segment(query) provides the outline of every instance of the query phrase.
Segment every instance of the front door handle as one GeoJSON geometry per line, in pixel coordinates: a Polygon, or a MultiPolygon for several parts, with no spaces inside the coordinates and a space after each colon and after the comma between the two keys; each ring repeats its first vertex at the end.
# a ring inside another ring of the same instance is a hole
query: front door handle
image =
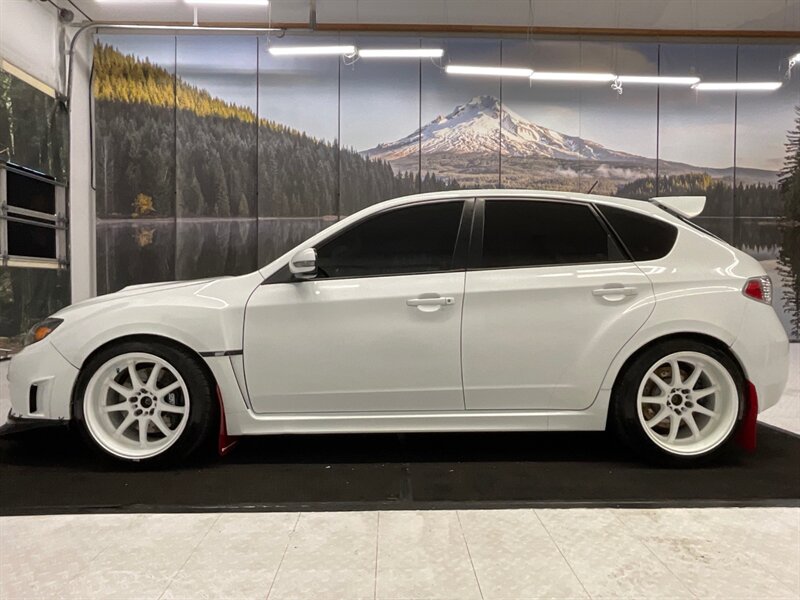
{"type": "Polygon", "coordinates": [[[452,305],[456,302],[454,297],[446,297],[436,296],[434,297],[413,298],[407,300],[407,305],[412,307],[427,306],[452,305]]]}
{"type": "Polygon", "coordinates": [[[620,301],[628,297],[638,295],[638,288],[612,284],[607,286],[593,290],[592,294],[603,298],[609,301],[620,301]]]}

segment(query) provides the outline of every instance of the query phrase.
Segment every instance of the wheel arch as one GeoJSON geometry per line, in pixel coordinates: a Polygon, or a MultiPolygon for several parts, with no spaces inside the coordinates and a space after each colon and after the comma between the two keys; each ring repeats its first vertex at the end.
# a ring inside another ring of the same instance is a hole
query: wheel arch
{"type": "Polygon", "coordinates": [[[78,389],[85,374],[85,367],[94,357],[109,348],[122,343],[131,342],[152,343],[156,342],[184,352],[194,359],[206,377],[210,385],[218,388],[218,383],[207,363],[198,352],[187,345],[171,338],[155,334],[133,334],[116,337],[98,346],[87,355],[79,366],[79,372],[73,384],[73,388],[70,395],[70,415],[74,415],[74,408],[78,389]]]}
{"type": "Polygon", "coordinates": [[[645,352],[654,346],[675,339],[690,339],[708,344],[728,356],[737,366],[744,381],[748,380],[746,371],[740,359],[724,341],[710,334],[692,331],[686,331],[684,332],[675,332],[659,336],[648,341],[629,354],[622,363],[613,375],[613,383],[611,387],[611,402],[613,403],[616,390],[625,372],[634,361],[645,352]]]}

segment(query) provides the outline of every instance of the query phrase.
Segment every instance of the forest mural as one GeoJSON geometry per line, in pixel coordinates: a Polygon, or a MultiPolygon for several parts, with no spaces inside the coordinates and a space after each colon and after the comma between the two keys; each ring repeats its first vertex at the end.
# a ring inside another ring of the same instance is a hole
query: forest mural
{"type": "MultiPolygon", "coordinates": [[[[779,92],[760,97],[629,86],[620,95],[605,85],[560,84],[532,86],[529,82],[447,76],[437,61],[348,62],[336,57],[275,57],[265,51],[270,43],[293,43],[248,36],[183,36],[101,35],[96,40],[93,75],[95,137],[94,170],[98,224],[98,293],[112,291],[133,283],[249,272],[343,216],[385,199],[418,192],[475,187],[516,187],[585,191],[645,199],[656,195],[703,194],[709,199],[699,224],[760,259],[776,284],[775,305],[789,333],[800,338],[798,303],[800,256],[800,189],[796,108],[800,103],[799,80],[788,78],[779,92]]],[[[794,48],[785,46],[666,44],[520,40],[392,38],[392,46],[443,45],[450,60],[463,64],[525,65],[532,55],[542,70],[626,70],[642,74],[701,72],[705,79],[768,79],[794,48]]]]}

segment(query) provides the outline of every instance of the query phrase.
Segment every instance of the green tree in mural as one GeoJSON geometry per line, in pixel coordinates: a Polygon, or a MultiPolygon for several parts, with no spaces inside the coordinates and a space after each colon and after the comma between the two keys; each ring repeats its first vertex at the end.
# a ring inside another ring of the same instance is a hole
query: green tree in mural
{"type": "Polygon", "coordinates": [[[619,186],[615,195],[622,197],[639,198],[653,197],[657,194],[662,196],[675,195],[705,195],[707,199],[703,216],[731,216],[735,213],[733,209],[734,197],[738,208],[737,215],[741,217],[777,217],[784,214],[779,191],[776,186],[761,183],[747,184],[739,181],[734,191],[729,181],[712,178],[708,173],[689,173],[685,174],[659,176],[657,190],[654,178],[641,178],[619,186]]]}
{"type": "Polygon", "coordinates": [[[784,203],[785,217],[782,227],[782,242],[778,257],[778,268],[785,290],[783,300],[785,310],[791,314],[791,334],[795,337],[800,336],[800,107],[796,107],[795,127],[787,134],[786,151],[783,168],[780,173],[780,191],[784,203]]]}
{"type": "Polygon", "coordinates": [[[779,176],[780,191],[784,204],[784,215],[787,220],[794,221],[796,225],[800,225],[800,107],[796,107],[795,127],[789,131],[785,145],[786,151],[784,164],[779,176]]]}
{"type": "Polygon", "coordinates": [[[162,67],[121,53],[110,45],[98,44],[95,48],[93,87],[96,111],[96,173],[99,217],[123,217],[138,194],[151,196],[160,216],[205,217],[315,217],[352,212],[386,198],[424,191],[457,189],[458,183],[428,174],[394,173],[389,163],[364,157],[353,149],[339,148],[336,141],[328,142],[265,119],[258,119],[251,110],[217,99],[206,91],[190,85],[162,67]]]}

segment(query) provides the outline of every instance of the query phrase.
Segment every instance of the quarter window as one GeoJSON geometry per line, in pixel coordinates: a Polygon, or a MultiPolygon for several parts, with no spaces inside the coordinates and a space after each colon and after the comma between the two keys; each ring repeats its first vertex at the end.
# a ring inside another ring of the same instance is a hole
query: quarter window
{"type": "Polygon", "coordinates": [[[483,246],[481,264],[482,268],[494,268],[592,263],[625,260],[618,248],[589,206],[580,204],[546,201],[518,200],[487,200],[485,204],[483,246]]]}
{"type": "Polygon", "coordinates": [[[454,268],[454,258],[464,201],[449,201],[400,208],[379,214],[353,226],[317,249],[317,262],[320,277],[358,277],[446,271],[454,268]]]}
{"type": "Polygon", "coordinates": [[[628,210],[609,206],[597,206],[600,210],[622,241],[634,260],[641,261],[652,260],[664,257],[670,252],[676,240],[677,234],[677,228],[663,221],[628,210]]]}

